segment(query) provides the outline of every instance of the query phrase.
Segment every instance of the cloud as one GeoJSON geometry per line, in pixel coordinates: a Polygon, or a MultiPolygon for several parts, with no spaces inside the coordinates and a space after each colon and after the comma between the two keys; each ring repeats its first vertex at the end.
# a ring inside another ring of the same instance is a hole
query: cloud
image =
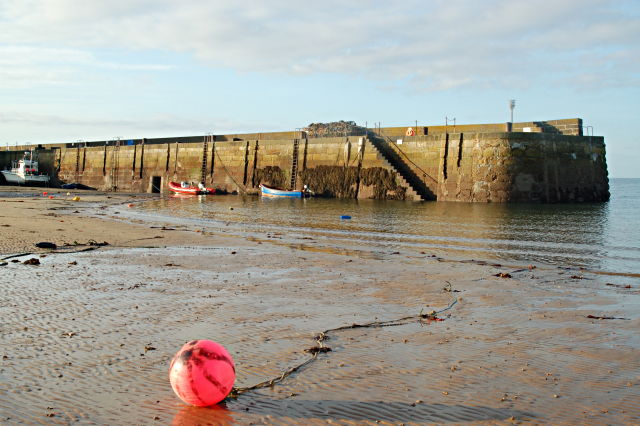
{"type": "MultiPolygon", "coordinates": [[[[186,117],[173,114],[155,114],[139,115],[133,118],[121,116],[113,118],[98,117],[87,115],[80,116],[76,113],[50,114],[12,108],[0,108],[0,121],[4,130],[10,133],[12,128],[19,129],[20,140],[36,140],[40,143],[53,142],[57,140],[101,140],[113,139],[117,137],[133,138],[144,137],[162,137],[172,135],[180,136],[189,135],[202,135],[214,131],[219,134],[228,133],[277,130],[267,123],[243,121],[241,122],[222,117],[186,117]],[[57,135],[52,139],[51,134],[57,135]]],[[[7,143],[3,139],[0,143],[7,143]]]]}
{"type": "Polygon", "coordinates": [[[105,70],[138,71],[164,71],[172,69],[176,66],[164,64],[142,64],[118,62],[100,60],[89,50],[74,48],[66,48],[20,45],[0,45],[0,89],[19,89],[46,86],[77,85],[80,81],[93,79],[91,73],[87,73],[87,67],[98,71],[105,70]]]}
{"type": "Polygon", "coordinates": [[[165,51],[186,53],[210,66],[221,66],[244,72],[299,74],[330,73],[364,77],[386,83],[404,81],[420,90],[445,90],[471,86],[482,87],[527,86],[559,73],[552,81],[581,85],[582,76],[602,74],[605,70],[597,61],[587,63],[575,61],[576,54],[614,56],[605,69],[623,84],[633,84],[638,66],[638,58],[630,65],[625,53],[637,46],[640,35],[640,21],[636,0],[584,0],[488,0],[480,2],[474,0],[381,2],[376,0],[307,2],[278,0],[268,2],[189,0],[178,2],[167,0],[115,0],[95,3],[70,0],[5,0],[0,8],[0,43],[10,44],[17,39],[26,45],[63,47],[86,52],[93,48],[124,49],[131,51],[165,51]]]}

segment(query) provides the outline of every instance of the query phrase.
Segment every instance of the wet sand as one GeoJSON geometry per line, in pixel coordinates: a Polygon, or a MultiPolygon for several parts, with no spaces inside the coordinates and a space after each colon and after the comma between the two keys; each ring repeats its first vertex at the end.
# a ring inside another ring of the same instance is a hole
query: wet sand
{"type": "Polygon", "coordinates": [[[608,285],[608,276],[538,265],[533,269],[448,258],[418,252],[408,255],[382,251],[337,250],[311,238],[292,242],[283,235],[256,235],[251,238],[222,234],[221,230],[126,220],[127,204],[143,202],[146,196],[80,193],[81,202],[63,201],[65,191],[53,199],[34,197],[0,197],[0,258],[30,252],[4,260],[0,272],[0,423],[193,424],[391,424],[472,423],[640,424],[640,286],[608,285]],[[247,386],[278,376],[280,372],[309,358],[304,349],[314,346],[314,335],[325,329],[379,320],[390,320],[446,307],[456,298],[459,302],[439,316],[445,321],[417,321],[395,327],[350,329],[331,333],[326,343],[333,350],[273,387],[248,392],[213,408],[188,408],[174,395],[168,381],[168,365],[174,353],[188,340],[206,338],[225,344],[237,364],[237,386],[247,386]],[[35,249],[34,242],[53,241],[60,250],[35,249]],[[33,257],[40,260],[39,267],[20,263],[33,257]],[[100,248],[86,244],[91,241],[110,243],[100,248]],[[587,316],[623,318],[595,319],[587,316]]]}

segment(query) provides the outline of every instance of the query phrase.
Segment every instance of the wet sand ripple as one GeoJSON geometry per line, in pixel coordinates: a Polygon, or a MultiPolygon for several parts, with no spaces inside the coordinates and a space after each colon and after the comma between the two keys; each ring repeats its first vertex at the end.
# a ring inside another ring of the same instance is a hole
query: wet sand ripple
{"type": "Polygon", "coordinates": [[[514,420],[562,423],[632,423],[638,420],[639,358],[634,301],[595,280],[570,289],[557,287],[564,278],[553,271],[517,274],[510,281],[494,277],[495,268],[482,265],[394,259],[357,258],[353,268],[345,268],[345,254],[314,253],[314,262],[306,262],[306,252],[275,244],[269,248],[250,246],[105,249],[96,252],[48,255],[39,267],[11,264],[4,267],[1,288],[0,419],[5,422],[64,423],[75,421],[116,424],[153,422],[181,424],[213,423],[320,424],[330,420],[345,424],[477,422],[492,423],[514,420]],[[186,407],[171,393],[167,371],[170,359],[185,341],[205,337],[226,345],[236,362],[239,387],[277,376],[283,370],[308,358],[304,349],[314,345],[313,333],[343,325],[396,318],[446,306],[453,295],[442,290],[449,281],[461,300],[442,322],[414,323],[396,327],[348,329],[330,334],[326,344],[334,350],[277,386],[246,393],[212,410],[186,407]],[[585,314],[600,309],[632,320],[610,322],[587,319],[585,314]]]}

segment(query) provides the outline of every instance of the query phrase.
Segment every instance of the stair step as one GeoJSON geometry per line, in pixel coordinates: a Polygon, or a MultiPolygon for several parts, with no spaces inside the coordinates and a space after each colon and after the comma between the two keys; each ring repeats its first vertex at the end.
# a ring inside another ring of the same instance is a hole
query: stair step
{"type": "Polygon", "coordinates": [[[402,185],[408,187],[406,192],[411,199],[415,201],[425,201],[420,195],[413,187],[391,163],[383,156],[383,164],[394,170],[397,174],[397,178],[401,183],[402,185]]]}
{"type": "MultiPolygon", "coordinates": [[[[397,166],[391,161],[391,157],[389,151],[394,151],[389,147],[385,147],[383,144],[387,142],[382,142],[375,136],[370,139],[372,145],[381,156],[384,164],[396,172],[401,183],[407,187],[406,198],[416,201],[423,201],[426,199],[410,182],[398,166],[397,166]]],[[[413,171],[405,164],[401,165],[408,169],[410,174],[413,171]]],[[[394,156],[398,154],[394,152],[394,156]]]]}

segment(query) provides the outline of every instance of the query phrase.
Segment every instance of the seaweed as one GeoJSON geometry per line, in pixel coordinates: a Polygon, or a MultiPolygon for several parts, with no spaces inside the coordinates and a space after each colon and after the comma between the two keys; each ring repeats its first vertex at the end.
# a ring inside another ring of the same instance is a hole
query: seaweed
{"type": "Polygon", "coordinates": [[[354,166],[347,167],[339,166],[323,166],[307,169],[299,173],[302,183],[307,185],[317,196],[345,198],[355,198],[358,178],[358,169],[354,166]]]}
{"type": "Polygon", "coordinates": [[[266,166],[263,168],[255,170],[253,182],[256,187],[263,183],[269,186],[279,188],[284,188],[286,184],[286,177],[284,171],[280,167],[276,166],[266,166]]]}
{"type": "Polygon", "coordinates": [[[397,185],[396,178],[396,173],[387,169],[380,167],[361,169],[361,181],[363,185],[369,186],[373,186],[374,198],[377,199],[405,199],[406,193],[406,188],[397,185]]]}
{"type": "Polygon", "coordinates": [[[301,180],[318,196],[343,198],[356,198],[358,184],[373,187],[373,199],[406,199],[406,188],[396,184],[396,173],[381,167],[361,169],[358,177],[358,168],[354,166],[320,166],[305,170],[300,173],[301,180]]]}

